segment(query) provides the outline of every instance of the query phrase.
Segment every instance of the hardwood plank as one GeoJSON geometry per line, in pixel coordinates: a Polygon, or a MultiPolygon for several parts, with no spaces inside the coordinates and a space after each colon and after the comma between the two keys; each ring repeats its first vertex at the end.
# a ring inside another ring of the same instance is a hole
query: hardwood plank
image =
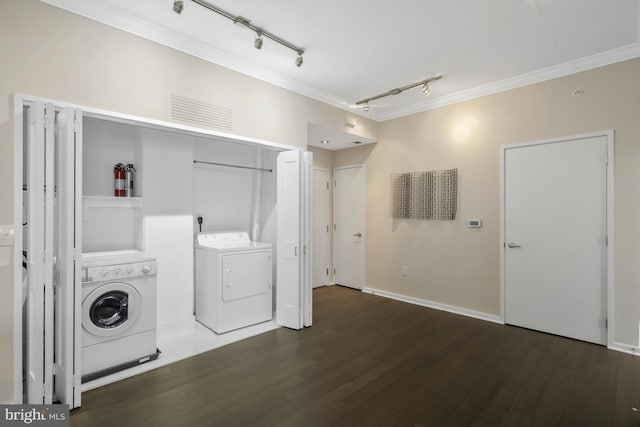
{"type": "Polygon", "coordinates": [[[72,411],[70,423],[74,426],[279,426],[572,426],[616,426],[639,425],[640,415],[631,411],[631,407],[640,405],[640,359],[595,345],[520,328],[495,324],[400,302],[336,286],[314,289],[314,326],[301,331],[279,329],[208,352],[83,394],[83,407],[72,411]]]}

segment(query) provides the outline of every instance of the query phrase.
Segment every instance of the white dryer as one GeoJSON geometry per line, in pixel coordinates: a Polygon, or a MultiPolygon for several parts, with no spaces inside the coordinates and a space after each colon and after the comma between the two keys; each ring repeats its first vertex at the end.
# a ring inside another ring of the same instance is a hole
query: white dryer
{"type": "Polygon", "coordinates": [[[82,383],[146,361],[156,359],[159,353],[156,346],[157,301],[156,290],[156,281],[157,267],[155,258],[145,256],[142,252],[134,250],[85,253],[82,256],[82,300],[81,311],[82,337],[82,383]]]}
{"type": "Polygon", "coordinates": [[[272,281],[272,245],[267,243],[252,242],[246,232],[202,232],[197,235],[195,244],[196,262],[195,316],[198,321],[218,334],[270,320],[273,316],[272,281]]]}

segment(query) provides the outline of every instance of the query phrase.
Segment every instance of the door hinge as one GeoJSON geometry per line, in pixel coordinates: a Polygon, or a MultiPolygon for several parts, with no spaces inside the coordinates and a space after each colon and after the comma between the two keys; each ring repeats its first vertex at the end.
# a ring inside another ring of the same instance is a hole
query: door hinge
{"type": "Polygon", "coordinates": [[[336,179],[335,181],[334,179],[334,187],[336,187],[337,183],[336,179]]]}
{"type": "Polygon", "coordinates": [[[608,318],[604,318],[604,328],[607,329],[608,329],[608,318]]]}
{"type": "Polygon", "coordinates": [[[336,228],[336,224],[333,225],[333,229],[335,232],[336,228]]]}
{"type": "Polygon", "coordinates": [[[333,271],[334,277],[336,273],[336,269],[334,267],[333,271]]]}
{"type": "Polygon", "coordinates": [[[52,375],[56,375],[57,371],[57,364],[53,364],[52,373],[52,375]]]}
{"type": "Polygon", "coordinates": [[[606,235],[605,238],[605,246],[608,247],[608,235],[606,235]]]}
{"type": "Polygon", "coordinates": [[[52,124],[51,116],[49,114],[45,114],[44,119],[44,125],[43,123],[44,128],[50,128],[52,124]]]}
{"type": "Polygon", "coordinates": [[[307,255],[307,247],[305,244],[303,247],[303,255],[307,255]]]}
{"type": "Polygon", "coordinates": [[[329,230],[329,225],[326,225],[326,231],[328,234],[329,230]]]}
{"type": "Polygon", "coordinates": [[[329,270],[327,267],[326,272],[327,277],[329,274],[329,270]]]}
{"type": "Polygon", "coordinates": [[[606,152],[605,155],[605,165],[608,165],[608,152],[606,152]]]}
{"type": "Polygon", "coordinates": [[[329,187],[329,183],[327,180],[326,184],[326,188],[328,191],[329,187]]]}
{"type": "Polygon", "coordinates": [[[74,130],[73,128],[74,133],[79,133],[81,129],[81,121],[76,118],[74,121],[74,130]]]}

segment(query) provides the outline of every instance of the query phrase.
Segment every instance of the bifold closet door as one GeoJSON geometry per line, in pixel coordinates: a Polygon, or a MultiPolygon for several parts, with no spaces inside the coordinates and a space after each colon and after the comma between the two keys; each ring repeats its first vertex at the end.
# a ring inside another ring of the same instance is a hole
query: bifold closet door
{"type": "Polygon", "coordinates": [[[53,390],[53,261],[54,216],[53,212],[55,184],[54,179],[55,148],[54,133],[54,124],[55,110],[52,104],[36,103],[27,108],[26,113],[27,126],[26,155],[25,159],[27,204],[26,244],[27,266],[26,334],[26,403],[35,404],[48,404],[52,402],[53,390]]]}
{"type": "Polygon", "coordinates": [[[284,151],[277,156],[277,249],[276,322],[280,325],[294,329],[300,329],[311,324],[310,242],[310,181],[312,157],[300,151],[284,151]]]}
{"type": "Polygon", "coordinates": [[[55,298],[55,337],[54,341],[55,357],[55,395],[61,402],[69,405],[71,409],[80,406],[81,350],[81,270],[80,265],[82,237],[82,182],[81,178],[82,146],[82,111],[71,108],[65,108],[56,114],[56,189],[55,224],[56,228],[55,253],[56,262],[54,266],[58,280],[55,298]]]}
{"type": "Polygon", "coordinates": [[[55,398],[73,408],[80,406],[80,373],[81,327],[80,323],[81,287],[80,266],[82,233],[81,146],[81,111],[69,108],[57,111],[52,104],[34,103],[26,109],[26,148],[24,157],[27,220],[24,247],[27,257],[27,291],[25,325],[26,339],[25,369],[26,375],[26,404],[50,404],[55,398]]]}

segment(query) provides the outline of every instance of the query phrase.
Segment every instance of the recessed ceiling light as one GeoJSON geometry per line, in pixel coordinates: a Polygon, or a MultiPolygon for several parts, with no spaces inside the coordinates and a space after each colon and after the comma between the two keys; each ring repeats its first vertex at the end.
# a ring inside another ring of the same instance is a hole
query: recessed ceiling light
{"type": "Polygon", "coordinates": [[[362,144],[362,141],[352,141],[353,144],[362,144]]]}
{"type": "Polygon", "coordinates": [[[321,140],[321,142],[320,140],[321,144],[329,144],[330,141],[326,140],[321,140]]]}

